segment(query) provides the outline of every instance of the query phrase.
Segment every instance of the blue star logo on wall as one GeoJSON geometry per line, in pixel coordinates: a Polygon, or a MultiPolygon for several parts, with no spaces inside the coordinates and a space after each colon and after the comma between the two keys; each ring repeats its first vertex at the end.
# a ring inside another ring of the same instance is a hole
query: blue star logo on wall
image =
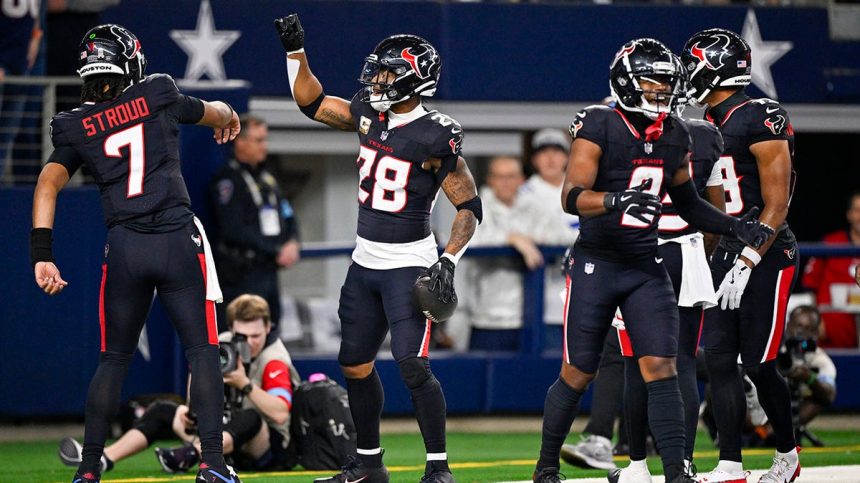
{"type": "Polygon", "coordinates": [[[771,71],[771,66],[784,55],[793,48],[793,43],[789,41],[763,41],[755,13],[752,9],[748,9],[743,27],[741,36],[746,40],[752,50],[752,60],[751,79],[753,84],[764,92],[770,98],[777,99],[777,92],[771,71]]]}
{"type": "Polygon", "coordinates": [[[240,31],[215,29],[213,14],[209,0],[203,0],[200,5],[195,30],[171,30],[169,35],[189,57],[183,81],[199,81],[205,74],[210,81],[225,81],[227,77],[225,71],[222,56],[241,35],[240,31]]]}

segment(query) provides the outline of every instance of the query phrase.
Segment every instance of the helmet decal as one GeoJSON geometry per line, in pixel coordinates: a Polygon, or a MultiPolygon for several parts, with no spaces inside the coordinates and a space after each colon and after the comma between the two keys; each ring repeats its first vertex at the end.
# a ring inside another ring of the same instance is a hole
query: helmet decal
{"type": "Polygon", "coordinates": [[[418,47],[424,50],[415,54],[416,47],[412,47],[406,48],[401,51],[401,55],[412,67],[417,76],[421,79],[429,78],[432,67],[438,62],[438,56],[433,49],[426,44],[422,44],[418,47]]]}
{"type": "Polygon", "coordinates": [[[709,38],[712,42],[705,46],[702,46],[703,41],[699,41],[690,48],[691,54],[702,62],[711,70],[717,70],[725,65],[724,58],[730,54],[728,48],[730,40],[727,35],[718,33],[709,38]]]}

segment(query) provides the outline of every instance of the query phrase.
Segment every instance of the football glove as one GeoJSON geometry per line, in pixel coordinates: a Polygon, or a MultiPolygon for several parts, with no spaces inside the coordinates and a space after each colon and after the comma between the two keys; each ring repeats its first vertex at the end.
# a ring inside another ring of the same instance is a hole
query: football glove
{"type": "Polygon", "coordinates": [[[766,224],[760,222],[757,218],[760,211],[759,207],[753,207],[745,214],[740,218],[736,218],[731,228],[731,234],[752,247],[758,249],[762,245],[775,233],[774,229],[766,224]]]}
{"type": "Polygon", "coordinates": [[[452,260],[442,256],[438,261],[427,269],[423,275],[429,277],[429,291],[436,294],[438,299],[443,303],[447,304],[457,299],[454,287],[454,278],[455,266],[452,260]]]}
{"type": "Polygon", "coordinates": [[[605,208],[609,211],[619,211],[650,225],[658,219],[662,209],[662,205],[658,196],[644,191],[649,188],[652,180],[648,179],[641,184],[635,187],[619,192],[610,192],[605,195],[603,202],[605,208]],[[647,218],[650,214],[651,219],[647,218]]]}
{"type": "Polygon", "coordinates": [[[274,20],[274,24],[286,53],[291,53],[303,49],[304,43],[304,33],[297,14],[291,14],[287,16],[280,18],[274,20]]]}
{"type": "Polygon", "coordinates": [[[716,294],[717,299],[720,300],[720,305],[722,310],[733,310],[740,307],[742,296],[749,279],[752,269],[743,261],[739,258],[735,263],[731,270],[727,273],[716,294]]]}

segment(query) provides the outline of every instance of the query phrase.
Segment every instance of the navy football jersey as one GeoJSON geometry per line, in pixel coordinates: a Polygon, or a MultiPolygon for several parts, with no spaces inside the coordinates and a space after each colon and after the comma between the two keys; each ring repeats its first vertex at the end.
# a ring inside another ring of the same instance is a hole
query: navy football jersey
{"type": "Polygon", "coordinates": [[[455,120],[434,110],[417,119],[392,129],[388,129],[388,114],[376,112],[368,103],[359,101],[357,94],[351,102],[350,109],[360,141],[360,150],[357,162],[359,170],[359,212],[357,233],[359,237],[375,242],[390,243],[409,243],[427,238],[430,234],[430,212],[442,182],[449,173],[454,170],[461,152],[463,133],[460,124],[455,120]],[[422,165],[429,158],[441,158],[443,167],[436,171],[423,169],[422,165]]]}
{"type": "MultiPolygon", "coordinates": [[[[621,110],[603,106],[590,106],[577,114],[570,127],[571,137],[586,139],[599,145],[602,151],[597,176],[592,190],[600,192],[619,192],[638,186],[650,178],[651,184],[647,191],[663,199],[676,171],[684,165],[687,155],[690,151],[690,136],[684,123],[675,116],[664,119],[662,135],[655,141],[647,142],[644,134],[638,131],[621,110]]],[[[611,211],[601,215],[581,218],[580,234],[577,243],[598,257],[612,259],[638,258],[656,252],[657,223],[648,224],[622,212],[611,211]]]]}
{"type": "MultiPolygon", "coordinates": [[[[722,137],[719,131],[712,123],[702,120],[684,119],[690,134],[693,146],[689,164],[691,178],[700,197],[705,198],[706,185],[724,150],[724,145],[722,137]]],[[[666,194],[662,201],[663,206],[658,228],[660,238],[669,239],[699,231],[678,215],[671,201],[670,195],[666,194]]]]}
{"type": "MultiPolygon", "coordinates": [[[[725,150],[720,160],[726,197],[726,212],[731,215],[741,216],[754,206],[764,209],[764,203],[761,192],[761,185],[756,158],[750,150],[750,146],[759,142],[773,140],[788,140],[793,165],[794,147],[794,132],[787,112],[775,101],[768,99],[751,99],[739,91],[719,105],[707,111],[704,116],[720,129],[725,143],[725,150]]],[[[775,245],[788,247],[795,243],[794,237],[785,222],[782,227],[775,227],[779,232],[775,245]]],[[[743,248],[744,244],[735,238],[724,236],[722,242],[733,249],[743,248]]],[[[795,174],[792,170],[789,198],[794,190],[795,174]]]]}
{"type": "Polygon", "coordinates": [[[139,232],[168,232],[182,227],[193,218],[188,192],[180,170],[178,123],[196,123],[202,118],[204,107],[199,99],[182,95],[169,75],[155,74],[128,88],[118,97],[110,101],[98,103],[86,103],[75,109],[57,114],[51,121],[51,137],[55,150],[48,161],[63,164],[71,176],[82,164],[86,165],[100,189],[105,220],[108,227],[122,225],[139,232]]]}

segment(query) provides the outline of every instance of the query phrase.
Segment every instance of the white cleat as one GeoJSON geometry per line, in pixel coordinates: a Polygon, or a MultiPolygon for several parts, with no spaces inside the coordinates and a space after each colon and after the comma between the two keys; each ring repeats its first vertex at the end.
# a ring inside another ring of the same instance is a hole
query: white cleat
{"type": "Polygon", "coordinates": [[[747,483],[747,478],[749,472],[745,471],[737,472],[728,472],[717,468],[712,471],[707,473],[697,475],[694,479],[699,483],[747,483]]]}
{"type": "Polygon", "coordinates": [[[610,483],[652,483],[652,477],[644,459],[641,461],[631,461],[628,467],[613,470],[608,474],[607,478],[610,483]]]}
{"type": "Polygon", "coordinates": [[[773,459],[773,463],[770,469],[759,479],[759,483],[789,483],[794,482],[801,472],[801,467],[796,449],[788,453],[779,453],[778,451],[773,459]]]}

